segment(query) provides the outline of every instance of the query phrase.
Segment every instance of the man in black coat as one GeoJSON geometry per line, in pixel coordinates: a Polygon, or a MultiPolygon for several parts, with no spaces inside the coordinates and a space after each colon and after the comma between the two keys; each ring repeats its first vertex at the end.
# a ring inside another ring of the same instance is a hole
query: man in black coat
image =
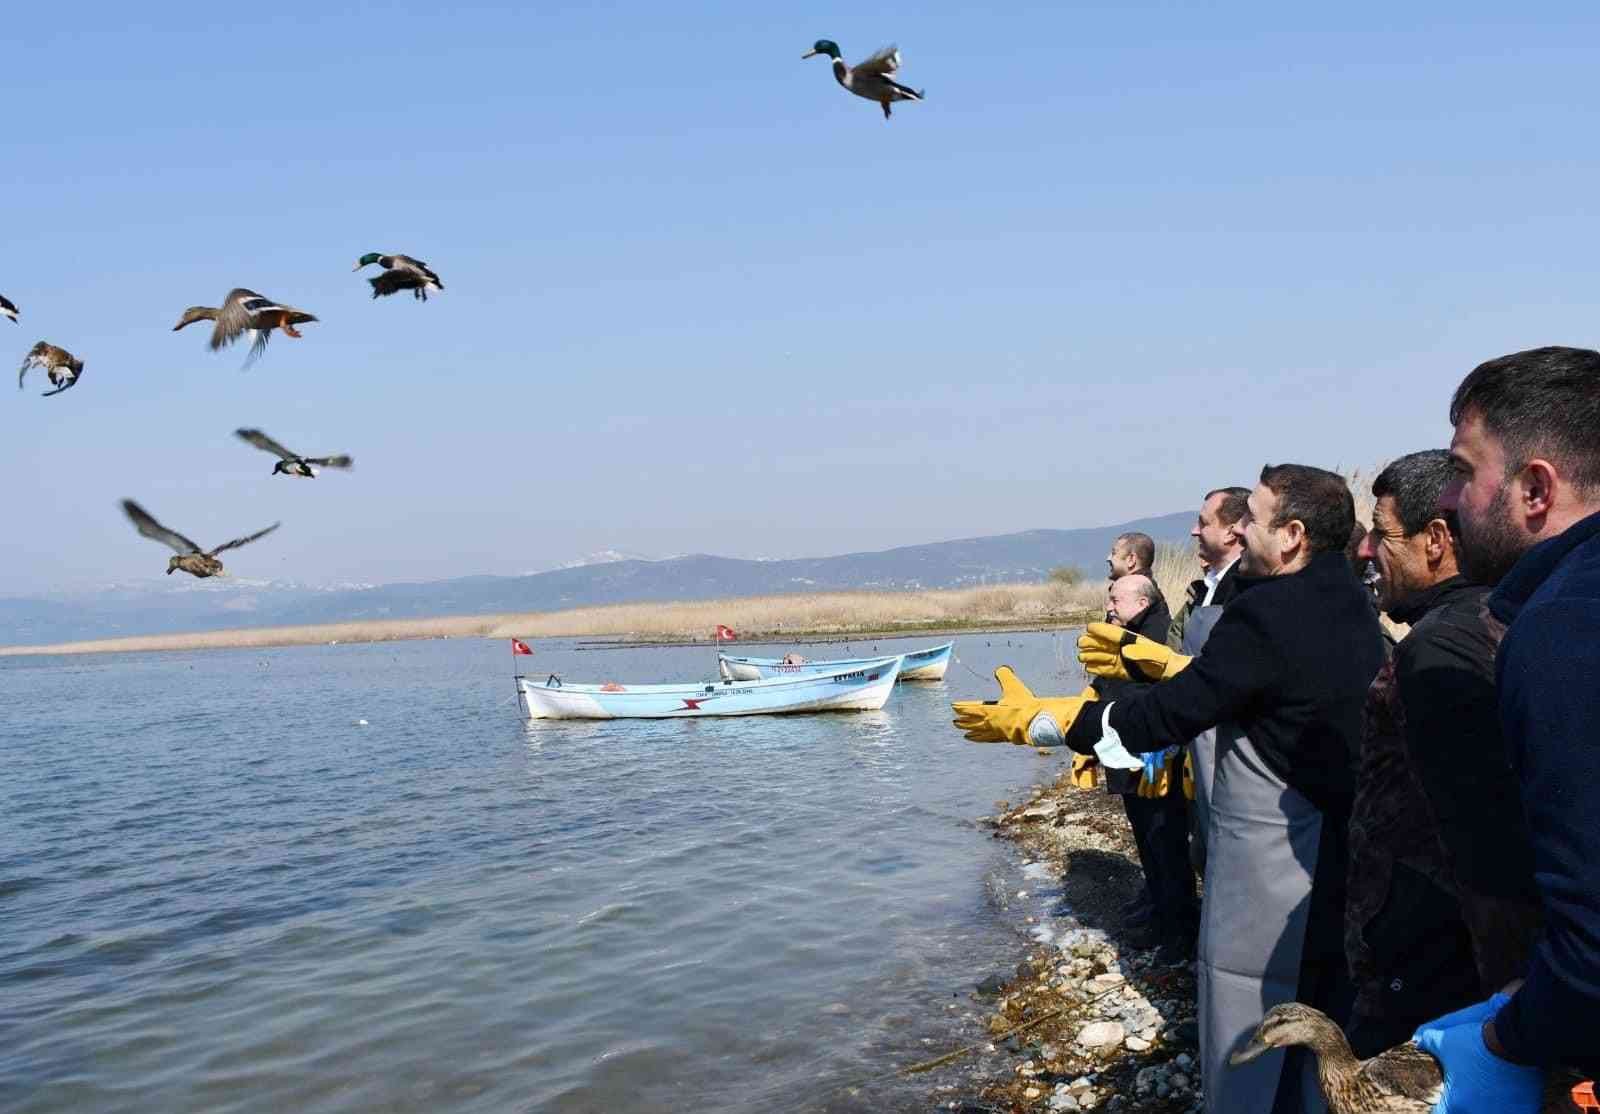
{"type": "Polygon", "coordinates": [[[1531,850],[1520,810],[1505,809],[1505,788],[1514,782],[1496,714],[1494,659],[1503,629],[1485,610],[1488,588],[1471,584],[1457,571],[1459,537],[1454,518],[1437,510],[1440,497],[1454,474],[1448,451],[1410,453],[1393,461],[1375,478],[1373,523],[1359,544],[1358,559],[1377,568],[1378,603],[1391,618],[1411,628],[1369,689],[1350,839],[1349,887],[1346,911],[1346,951],[1356,986],[1356,1003],[1347,1034],[1357,1056],[1366,1058],[1407,1040],[1422,1022],[1485,998],[1522,972],[1540,919],[1531,850]]]}
{"type": "Polygon", "coordinates": [[[1488,608],[1507,627],[1497,658],[1498,710],[1530,837],[1545,921],[1521,988],[1423,1026],[1418,1041],[1442,1062],[1446,1092],[1440,1111],[1536,1109],[1542,1072],[1563,1066],[1600,1074],[1600,616],[1600,351],[1550,347],[1515,354],[1481,364],[1462,381],[1451,402],[1453,481],[1440,504],[1459,516],[1465,572],[1476,581],[1495,584],[1488,608]]]}
{"type": "MultiPolygon", "coordinates": [[[[1208,1111],[1317,1109],[1321,1100],[1299,1054],[1228,1071],[1225,1054],[1270,1004],[1290,998],[1323,1008],[1342,1022],[1349,1006],[1342,931],[1347,861],[1346,840],[1361,736],[1364,695],[1385,658],[1377,617],[1345,554],[1354,524],[1353,500],[1342,476],[1306,465],[1265,467],[1248,501],[1238,593],[1220,615],[1201,654],[1190,662],[1157,643],[1122,646],[1120,668],[1165,681],[1144,692],[1106,704],[1087,703],[1064,729],[1066,743],[1081,754],[1113,742],[1133,753],[1147,752],[1226,724],[1219,736],[1202,932],[1202,1055],[1208,1111]]],[[[1080,660],[1098,673],[1104,632],[1092,627],[1080,643],[1080,660]]]]}
{"type": "MultiPolygon", "coordinates": [[[[1197,919],[1195,883],[1187,852],[1187,818],[1180,777],[1173,779],[1166,770],[1159,779],[1148,778],[1143,770],[1106,768],[1107,791],[1121,794],[1146,882],[1145,895],[1149,905],[1148,917],[1134,917],[1132,944],[1141,947],[1162,947],[1161,960],[1171,963],[1191,958],[1197,919]]],[[[1160,640],[1171,621],[1166,603],[1154,582],[1144,574],[1130,574],[1115,580],[1108,593],[1112,623],[1134,634],[1160,640]]],[[[1091,683],[1100,701],[1116,699],[1147,687],[1153,682],[1097,677],[1091,683]]]]}

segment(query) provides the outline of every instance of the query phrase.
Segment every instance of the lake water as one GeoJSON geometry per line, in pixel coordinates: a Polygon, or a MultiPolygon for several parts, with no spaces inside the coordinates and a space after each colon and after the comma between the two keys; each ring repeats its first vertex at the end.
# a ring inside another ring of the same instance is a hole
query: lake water
{"type": "MultiPolygon", "coordinates": [[[[1005,661],[1044,690],[1077,689],[1061,672],[1066,635],[963,637],[945,683],[901,686],[881,713],[627,722],[522,721],[513,702],[507,643],[476,640],[0,661],[0,1109],[12,1111],[918,1110],[949,1073],[852,1085],[981,1038],[971,984],[1016,958],[1030,900],[1014,900],[1021,864],[973,820],[1061,767],[1025,748],[966,744],[948,723],[950,700],[993,696],[992,668],[1005,661]]],[[[594,650],[540,641],[526,671],[581,680],[656,681],[710,676],[714,653],[704,648],[594,650]]],[[[802,647],[813,658],[932,643],[920,640],[802,647]]]]}

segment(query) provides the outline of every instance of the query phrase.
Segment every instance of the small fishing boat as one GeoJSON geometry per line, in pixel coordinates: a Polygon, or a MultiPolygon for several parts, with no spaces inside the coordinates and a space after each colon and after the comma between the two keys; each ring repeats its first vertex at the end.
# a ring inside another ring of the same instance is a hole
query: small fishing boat
{"type": "MultiPolygon", "coordinates": [[[[810,661],[791,655],[785,658],[772,658],[737,656],[719,653],[719,671],[724,680],[753,680],[832,670],[843,667],[859,668],[862,663],[873,659],[834,659],[810,661]]],[[[953,642],[905,654],[899,679],[936,681],[944,679],[953,651],[953,642]]]]}
{"type": "Polygon", "coordinates": [[[565,683],[552,674],[545,682],[518,674],[516,686],[524,714],[529,718],[661,718],[799,713],[825,711],[876,710],[884,706],[901,671],[902,656],[867,659],[847,667],[759,680],[638,685],[565,683]]]}

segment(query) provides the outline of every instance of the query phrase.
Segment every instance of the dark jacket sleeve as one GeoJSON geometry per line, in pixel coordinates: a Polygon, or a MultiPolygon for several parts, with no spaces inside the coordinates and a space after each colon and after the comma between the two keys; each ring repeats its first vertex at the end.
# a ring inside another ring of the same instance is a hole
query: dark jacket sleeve
{"type": "Polygon", "coordinates": [[[1546,921],[1524,984],[1496,1019],[1496,1032],[1511,1060],[1531,1065],[1573,1064],[1593,1070],[1600,1057],[1600,887],[1594,883],[1600,862],[1600,643],[1593,633],[1600,629],[1600,602],[1570,599],[1525,610],[1502,643],[1499,673],[1502,722],[1519,780],[1532,843],[1537,883],[1544,899],[1546,921]]]}
{"type": "Polygon", "coordinates": [[[1272,651],[1262,615],[1243,596],[1220,617],[1202,653],[1184,671],[1130,699],[1116,701],[1109,720],[1125,748],[1133,753],[1145,753],[1188,741],[1206,729],[1247,716],[1275,683],[1282,660],[1272,651]]]}
{"type": "Polygon", "coordinates": [[[1455,632],[1442,622],[1423,638],[1411,637],[1400,644],[1395,659],[1397,688],[1402,708],[1406,747],[1458,881],[1469,890],[1482,895],[1537,900],[1537,891],[1532,885],[1533,868],[1520,803],[1509,800],[1516,784],[1501,734],[1497,693],[1486,663],[1473,657],[1476,646],[1451,638],[1455,632]]]}

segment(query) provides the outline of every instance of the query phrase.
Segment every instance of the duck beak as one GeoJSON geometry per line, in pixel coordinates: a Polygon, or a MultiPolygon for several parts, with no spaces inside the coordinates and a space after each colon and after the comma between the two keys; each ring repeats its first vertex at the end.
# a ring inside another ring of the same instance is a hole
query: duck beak
{"type": "Polygon", "coordinates": [[[362,263],[358,262],[353,266],[352,271],[359,271],[362,267],[362,263]]]}
{"type": "Polygon", "coordinates": [[[820,52],[814,49],[810,49],[801,56],[802,60],[807,59],[818,54],[820,52]]]}
{"type": "Polygon", "coordinates": [[[1231,1066],[1238,1066],[1248,1063],[1273,1050],[1271,1046],[1263,1042],[1258,1037],[1253,1039],[1244,1047],[1233,1052],[1228,1059],[1231,1066]]]}

